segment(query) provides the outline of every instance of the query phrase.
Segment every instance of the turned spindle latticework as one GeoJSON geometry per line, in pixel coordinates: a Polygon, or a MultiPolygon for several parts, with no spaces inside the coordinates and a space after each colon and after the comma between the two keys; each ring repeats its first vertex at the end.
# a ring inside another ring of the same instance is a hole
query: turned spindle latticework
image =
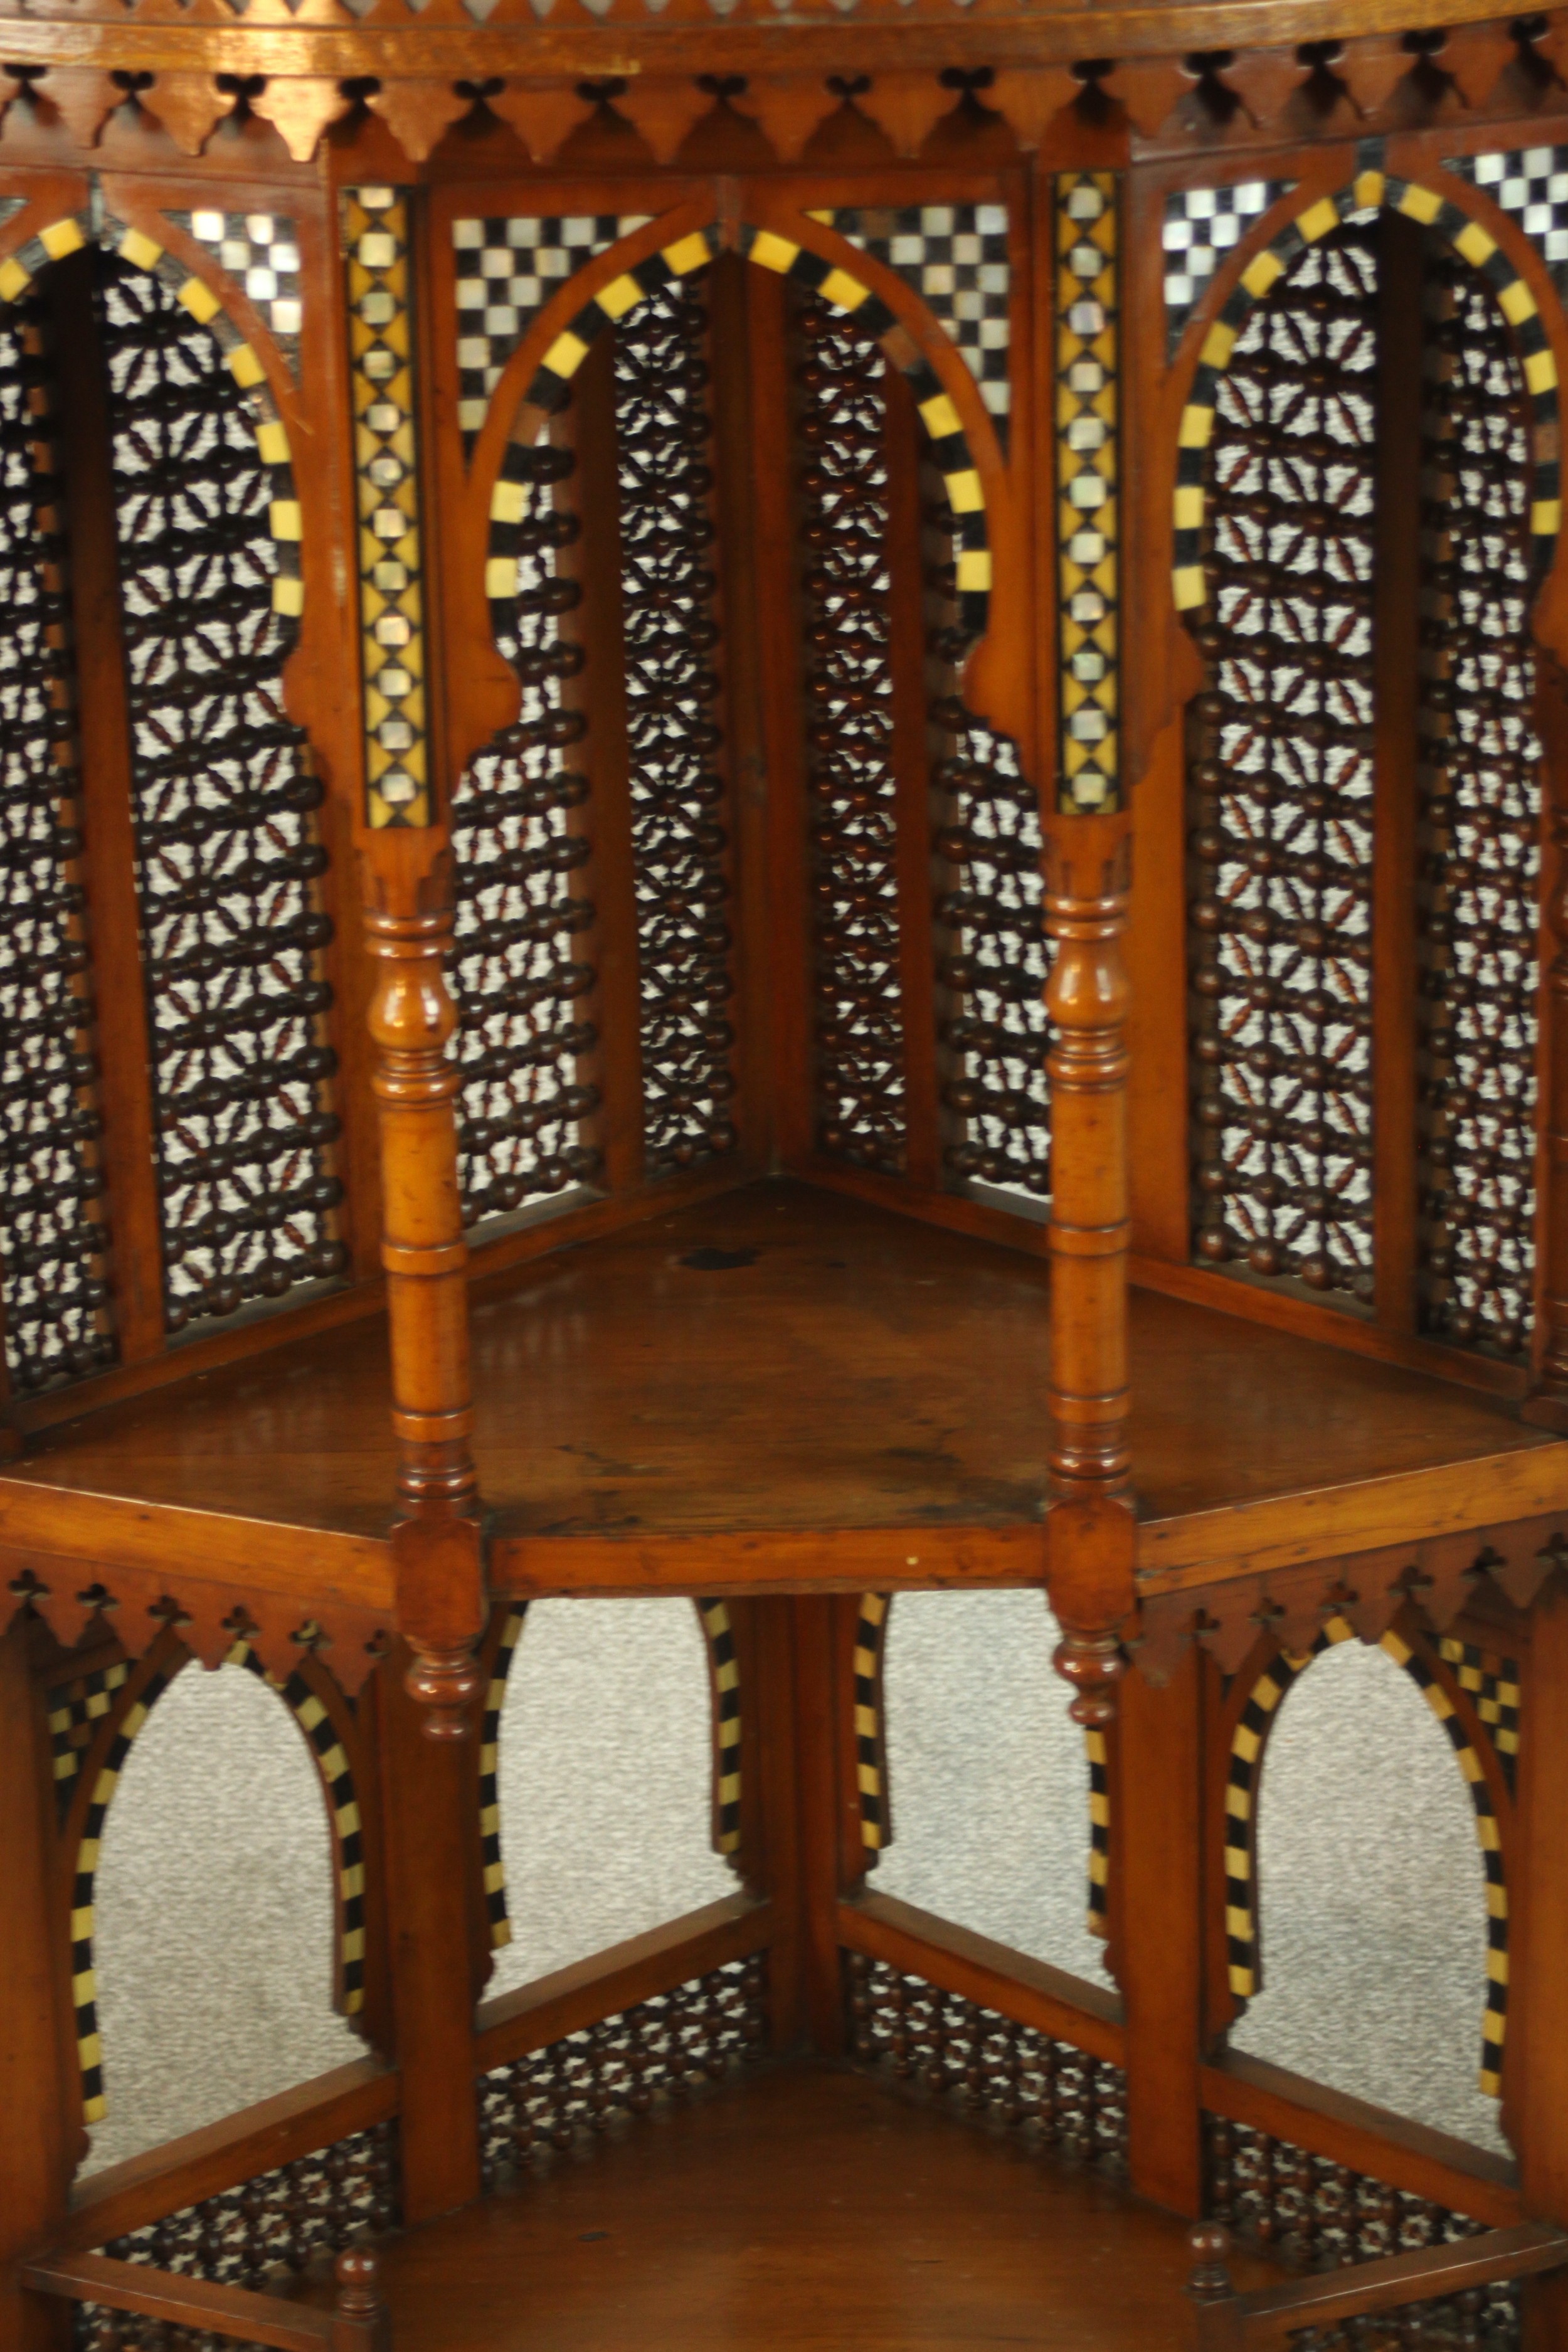
{"type": "Polygon", "coordinates": [[[1431,230],[1399,244],[1376,218],[1358,216],[1302,254],[1247,318],[1218,389],[1205,512],[1209,601],[1196,632],[1209,676],[1194,709],[1191,833],[1195,1255],[1199,1262],[1325,1296],[1403,1328],[1518,1360],[1532,1322],[1541,749],[1531,719],[1531,455],[1524,377],[1505,312],[1476,268],[1431,230]],[[1378,592],[1393,571],[1410,582],[1415,635],[1378,592]],[[1394,1056],[1417,1068],[1414,1101],[1389,1076],[1394,1056]],[[1413,761],[1395,731],[1410,710],[1413,761]]]}
{"type": "Polygon", "coordinates": [[[731,1118],[733,990],[729,814],[721,687],[707,305],[701,278],[660,292],[637,310],[615,337],[615,375],[631,833],[638,929],[645,1157],[650,1174],[682,1169],[734,1149],[737,1138],[731,1118]]]}
{"type": "Polygon", "coordinates": [[[808,743],[815,860],[819,1135],[824,1150],[856,1163],[896,1171],[902,1164],[905,1146],[903,1050],[898,997],[897,787],[891,757],[893,684],[889,658],[889,488],[886,450],[886,361],[878,345],[826,305],[808,300],[800,308],[803,559],[808,743]]]}
{"type": "Polygon", "coordinates": [[[64,519],[50,437],[51,384],[39,307],[17,305],[0,324],[0,657],[4,671],[4,938],[0,944],[0,1019],[3,1023],[5,1340],[9,1379],[23,1391],[110,1363],[114,1354],[104,1255],[103,1182],[94,1147],[101,1120],[94,1098],[92,986],[82,936],[85,895],[81,882],[64,519]]]}
{"type": "Polygon", "coordinates": [[[341,1194],[331,1151],[339,1129],[329,1084],[335,1062],[322,1026],[331,999],[321,960],[331,929],[314,890],[327,862],[313,824],[323,794],[281,700],[281,671],[292,634],[272,609],[277,555],[268,520],[275,491],[241,395],[216,342],[153,276],[106,262],[100,290],[122,604],[136,840],[162,1202],[167,1319],[170,1330],[340,1273],[346,1261],[332,1219],[341,1194]]]}
{"type": "Polygon", "coordinates": [[[517,579],[500,649],[517,673],[523,695],[521,713],[472,763],[454,793],[452,822],[457,905],[450,981],[458,1012],[458,1141],[465,1221],[469,1226],[593,1178],[601,1160],[582,1129],[599,1100],[589,1069],[597,1033],[589,1013],[596,975],[584,949],[595,918],[582,876],[591,851],[584,825],[590,782],[577,761],[587,722],[567,691],[583,667],[583,651],[567,625],[582,597],[567,560],[582,533],[573,497],[575,459],[571,448],[549,444],[510,458],[520,479],[521,514],[512,531],[517,579]]]}
{"type": "Polygon", "coordinates": [[[1193,782],[1194,1050],[1198,1258],[1369,1302],[1372,1296],[1372,902],[1373,467],[1377,363],[1374,247],[1354,229],[1308,254],[1244,329],[1219,397],[1211,470],[1211,608],[1199,639],[1210,668],[1193,782]]]}
{"type": "Polygon", "coordinates": [[[1423,1320],[1436,1335],[1517,1358],[1527,1349],[1532,1317],[1538,956],[1536,905],[1540,869],[1541,747],[1531,719],[1535,670],[1528,642],[1527,449],[1523,378],[1501,314],[1462,261],[1440,251],[1427,257],[1428,340],[1423,387],[1421,752],[1418,854],[1421,1232],[1419,1255],[1423,1320]]]}

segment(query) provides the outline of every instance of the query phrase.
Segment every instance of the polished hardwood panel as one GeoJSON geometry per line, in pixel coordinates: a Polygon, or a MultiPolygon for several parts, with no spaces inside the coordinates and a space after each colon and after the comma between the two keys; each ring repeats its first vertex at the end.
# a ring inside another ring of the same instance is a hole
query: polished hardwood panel
{"type": "MultiPolygon", "coordinates": [[[[1021,1582],[1039,1574],[1048,1271],[1037,1258],[793,1181],[761,1181],[481,1283],[472,1306],[476,1454],[503,1581],[587,1590],[837,1580],[1021,1582]]],[[[1135,1293],[1131,1318],[1140,1567],[1220,1573],[1278,1543],[1307,1559],[1568,1506],[1568,1446],[1468,1391],[1168,1297],[1135,1293]]],[[[234,1540],[223,1520],[295,1525],[363,1538],[386,1530],[394,1475],[384,1326],[377,1319],[314,1336],[49,1432],[0,1482],[0,1538],[72,1549],[73,1497],[122,1497],[92,1542],[164,1540],[147,1506],[193,1511],[181,1547],[234,1540]]],[[[358,1575],[369,1563],[326,1550],[358,1575]]]]}
{"type": "Polygon", "coordinates": [[[1094,2176],[1060,2168],[1013,2139],[929,2110],[850,2072],[814,2066],[767,2071],[677,2113],[610,2133],[584,2161],[558,2161],[545,2176],[385,2244],[383,2278],[399,2352],[601,2352],[607,2341],[721,2352],[855,2345],[858,2352],[972,2352],[975,2345],[1047,2345],[1070,2352],[1175,2352],[1191,2329],[1182,2294],[1187,2258],[1184,2227],[1094,2176]]]}

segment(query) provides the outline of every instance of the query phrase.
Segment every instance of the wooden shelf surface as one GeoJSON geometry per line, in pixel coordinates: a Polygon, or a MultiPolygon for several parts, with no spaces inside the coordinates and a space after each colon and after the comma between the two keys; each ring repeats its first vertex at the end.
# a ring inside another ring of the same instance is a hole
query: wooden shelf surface
{"type": "MultiPolygon", "coordinates": [[[[525,1589],[603,1590],[1024,1580],[1041,1573],[1049,1269],[1039,1258],[897,1215],[841,1194],[784,1181],[759,1182],[514,1267],[475,1291],[473,1329],[478,1463],[500,1581],[525,1589]]],[[[1133,1442],[1143,1570],[1186,1583],[1229,1561],[1313,1557],[1568,1507],[1568,1448],[1486,1395],[1170,1297],[1136,1292],[1132,1310],[1133,1442]]],[[[171,1540],[188,1560],[278,1549],[281,1529],[311,1531],[317,1573],[359,1576],[389,1528],[394,1475],[384,1320],[367,1317],[55,1426],[0,1478],[0,1546],[116,1547],[171,1540]]]]}
{"type": "MultiPolygon", "coordinates": [[[[398,2352],[605,2352],[606,2345],[684,2347],[684,2352],[973,2352],[973,2347],[1053,2346],[1064,2352],[1178,2352],[1192,2337],[1186,2223],[1138,2201],[1096,2173],[1071,2169],[1015,2136],[963,2120],[843,2068],[779,2064],[608,2134],[597,2146],[468,2208],[384,2242],[382,2273],[398,2352]]],[[[1265,2284],[1279,2273],[1244,2252],[1232,2266],[1238,2284],[1265,2284]]]]}

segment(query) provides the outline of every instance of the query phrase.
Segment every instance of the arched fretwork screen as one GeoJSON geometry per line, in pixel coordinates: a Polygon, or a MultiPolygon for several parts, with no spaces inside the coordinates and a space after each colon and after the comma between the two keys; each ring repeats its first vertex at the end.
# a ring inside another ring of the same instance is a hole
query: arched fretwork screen
{"type": "Polygon", "coordinates": [[[1091,1773],[1083,1735],[1056,1701],[1050,1657],[1060,1633],[1039,1591],[902,1593],[889,1604],[881,1660],[887,1780],[881,1805],[883,1845],[870,1884],[1001,1943],[1097,1982],[1106,1982],[1102,1942],[1089,1926],[1091,1906],[1100,1916],[1100,1892],[1091,1890],[1091,1773]]]}
{"type": "Polygon", "coordinates": [[[1384,1651],[1348,1639],[1323,1651],[1289,1687],[1269,1731],[1257,1795],[1258,1910],[1262,1984],[1229,2035],[1232,2046],[1494,2151],[1506,2152],[1495,2101],[1478,2087],[1476,2057],[1489,1986],[1488,1892],[1471,1796],[1450,1745],[1416,1683],[1384,1651]]]}
{"type": "Polygon", "coordinates": [[[497,1952],[492,1993],[524,1983],[737,1891],[735,1873],[715,1847],[713,1693],[702,1622],[689,1600],[549,1601],[531,1602],[510,1650],[496,1735],[496,1796],[508,1934],[497,1952]]]}
{"type": "Polygon", "coordinates": [[[168,1336],[342,1273],[325,951],[331,928],[319,895],[326,861],[313,814],[322,796],[300,734],[283,711],[282,675],[300,607],[300,519],[282,425],[258,404],[261,364],[222,320],[215,296],[144,236],[105,232],[141,260],[89,244],[78,222],[50,231],[58,254],[0,320],[8,430],[5,554],[11,587],[0,651],[5,727],[7,1152],[12,1170],[0,1218],[9,1381],[22,1393],[161,1349],[168,1336]],[[104,1226],[116,1223],[113,1296],[103,1269],[104,1226]]]}
{"type": "Polygon", "coordinates": [[[363,2042],[333,2007],[334,1896],[331,1841],[320,1774],[305,1738],[279,1694],[239,1664],[205,1673],[190,1664],[163,1690],[129,1748],[104,1820],[93,1890],[98,2016],[107,2114],[91,2126],[90,2173],[363,2054],[363,2042]]]}
{"type": "MultiPolygon", "coordinates": [[[[721,1160],[742,1145],[741,835],[731,672],[758,669],[760,648],[731,635],[784,636],[800,707],[800,775],[769,775],[769,794],[797,795],[806,893],[810,1149],[826,1159],[994,1196],[1004,1207],[1041,1201],[1049,1186],[1039,812],[1013,743],[973,719],[954,691],[975,619],[968,572],[980,484],[945,394],[914,394],[883,344],[880,304],[845,308],[773,238],[784,306],[783,367],[759,395],[788,444],[767,459],[786,483],[790,545],[752,606],[730,577],[737,545],[755,530],[749,407],[736,399],[739,257],[724,255],[641,290],[627,276],[577,320],[589,353],[552,392],[549,425],[505,452],[492,505],[489,584],[499,644],[524,688],[521,717],[472,763],[454,798],[459,907],[455,957],[464,1186],[470,1225],[538,1205],[573,1187],[661,1177],[721,1160]],[[625,981],[626,931],[636,931],[635,986],[625,981]]],[[[486,268],[508,236],[551,223],[458,222],[486,268]]],[[[459,280],[459,317],[504,320],[479,275],[459,280]]]]}
{"type": "Polygon", "coordinates": [[[1531,1314],[1540,746],[1530,725],[1531,457],[1524,380],[1512,332],[1487,283],[1438,234],[1386,213],[1363,212],[1300,251],[1244,319],[1217,383],[1202,497],[1206,600],[1194,623],[1208,677],[1193,718],[1191,786],[1194,1251],[1199,1262],[1515,1360],[1528,1347],[1531,1314]],[[1420,1055],[1414,1118],[1377,1078],[1420,1055]]]}

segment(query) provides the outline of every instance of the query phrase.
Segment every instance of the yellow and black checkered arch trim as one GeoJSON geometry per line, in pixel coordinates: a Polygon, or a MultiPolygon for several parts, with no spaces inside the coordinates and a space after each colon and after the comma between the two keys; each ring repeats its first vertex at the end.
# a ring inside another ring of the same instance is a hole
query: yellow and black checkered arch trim
{"type": "Polygon", "coordinates": [[[697,1606],[708,1648],[714,1699],[715,1750],[714,1846],[719,1853],[731,1856],[740,1850],[741,1837],[742,1756],[742,1696],[734,1636],[727,1608],[721,1600],[699,1599],[697,1606]]]}
{"type": "Polygon", "coordinates": [[[92,1741],[98,1723],[110,1713],[116,1693],[122,1687],[131,1672],[129,1662],[122,1661],[49,1689],[47,1705],[53,1775],[60,1817],[63,1822],[75,1791],[84,1753],[92,1741]]]}
{"type": "MultiPolygon", "coordinates": [[[[889,308],[852,271],[776,232],[747,225],[740,231],[740,250],[753,263],[804,287],[847,314],[880,341],[910,383],[943,483],[956,533],[956,584],[960,629],[972,641],[984,635],[989,614],[993,565],[983,485],[955,404],[933,368],[914,349],[889,308]]],[[[521,415],[557,414],[570,400],[572,383],[597,338],[658,289],[705,268],[721,247],[718,225],[708,225],[669,243],[606,282],[575,314],[548,347],[525,393],[521,415]]],[[[512,635],[519,552],[528,485],[537,478],[532,424],[527,422],[504,453],[492,493],[485,583],[497,641],[512,635]]]]}
{"type": "Polygon", "coordinates": [[[500,1949],[511,1940],[501,1848],[499,1793],[499,1739],[510,1672],[525,1622],[527,1603],[510,1605],[502,1622],[493,1655],[482,1723],[479,1760],[479,1821],[484,1894],[491,1949],[500,1949]]]}
{"type": "Polygon", "coordinates": [[[107,1813],[132,1746],[172,1676],[174,1668],[158,1668],[145,1678],[121,1716],[96,1778],[84,1818],[72,1886],[69,1927],[73,2003],[85,2121],[89,2124],[101,2120],[107,2112],[100,2039],[97,2016],[94,1950],[96,1874],[107,1813]]]}
{"type": "Polygon", "coordinates": [[[891,1842],[884,1762],[885,1744],[882,1715],[882,1661],[890,1596],[868,1592],[860,1598],[853,1653],[854,1718],[857,1776],[862,1844],[873,1858],[891,1842]]]}
{"type": "Polygon", "coordinates": [[[1254,1887],[1257,1805],[1262,1755],[1271,1726],[1285,1695],[1313,1659],[1327,1649],[1354,1636],[1354,1628],[1342,1617],[1331,1617],[1309,1651],[1294,1657],[1281,1653],[1266,1666],[1247,1696],[1232,1738],[1226,1796],[1225,1852],[1226,1945],[1229,1989],[1240,2000],[1251,1999],[1259,1984],[1256,1893],[1254,1887]]]}
{"type": "Polygon", "coordinates": [[[1206,457],[1215,429],[1216,399],[1239,333],[1255,304],[1266,298],[1300,255],[1334,232],[1353,213],[1387,208],[1436,231],[1487,281],[1512,330],[1531,409],[1532,488],[1530,521],[1532,580],[1538,583],[1552,563],[1561,526],[1560,395],[1557,366],[1535,299],[1511,257],[1468,212],[1432,189],[1389,173],[1384,168],[1384,142],[1369,140],[1358,150],[1358,171],[1350,184],[1332,194],[1316,197],[1252,257],[1208,328],[1180,427],[1174,509],[1173,593],[1178,609],[1193,610],[1205,603],[1207,588],[1203,552],[1206,457]]]}
{"type": "MultiPolygon", "coordinates": [[[[268,533],[276,551],[271,605],[290,642],[302,612],[303,586],[300,566],[301,509],[294,483],[287,433],[272,401],[263,364],[255,351],[233,323],[214,289],[144,232],[110,222],[99,233],[99,242],[132,266],[156,278],[194,320],[214,335],[234,380],[247,396],[259,457],[269,480],[268,533]]],[[[14,302],[25,295],[48,264],[84,249],[92,240],[92,228],[84,215],[69,215],[45,227],[0,264],[0,301],[14,302]]]]}
{"type": "Polygon", "coordinates": [[[884,346],[888,357],[908,381],[954,518],[959,628],[971,642],[984,635],[989,617],[992,570],[987,516],[980,476],[955,404],[934,369],[917,351],[912,357],[909,338],[886,303],[849,269],[772,230],[747,226],[741,231],[741,249],[751,261],[812,292],[847,314],[884,346]]]}
{"type": "Polygon", "coordinates": [[[1508,1897],[1499,1824],[1482,1762],[1449,1696],[1426,1659],[1392,1631],[1384,1635],[1381,1645],[1416,1683],[1450,1743],[1472,1799],[1486,1885],[1488,1913],[1487,1984],[1479,2084],[1483,2094],[1500,2097],[1510,1968],[1508,1897]]]}
{"type": "Polygon", "coordinates": [[[1471,1700],[1477,1715],[1488,1732],[1510,1793],[1515,1790],[1519,1746],[1521,1696],[1519,1662],[1447,1635],[1438,1643],[1438,1654],[1471,1700]]]}
{"type": "Polygon", "coordinates": [[[279,1695],[298,1722],[312,1751],[331,1811],[339,1862],[340,1951],[343,2013],[353,2015],[363,2010],[364,1995],[364,1864],[363,1826],[352,1769],[328,1710],[298,1668],[283,1680],[269,1673],[250,1643],[241,1639],[230,1648],[226,1663],[242,1665],[279,1695]]]}
{"type": "Polygon", "coordinates": [[[1093,1727],[1086,1728],[1085,1742],[1089,1770],[1090,1837],[1089,1872],[1088,1927],[1090,1934],[1103,1938],[1109,1934],[1108,1906],[1110,1825],[1108,1748],[1104,1731],[1093,1727]]]}

